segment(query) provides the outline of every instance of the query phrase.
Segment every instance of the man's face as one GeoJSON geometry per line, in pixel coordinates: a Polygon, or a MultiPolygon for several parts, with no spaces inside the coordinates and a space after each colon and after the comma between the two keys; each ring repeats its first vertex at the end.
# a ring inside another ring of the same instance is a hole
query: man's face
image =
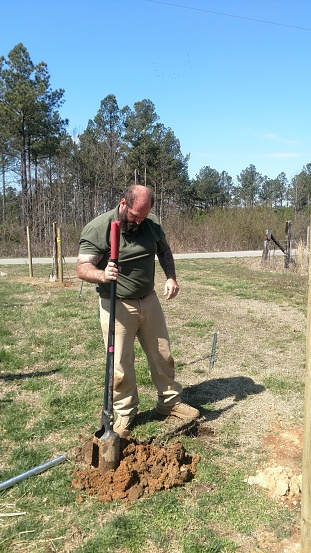
{"type": "Polygon", "coordinates": [[[122,230],[126,232],[135,233],[139,231],[140,225],[147,216],[150,210],[150,206],[144,203],[136,201],[131,208],[127,206],[124,199],[120,201],[119,217],[121,222],[121,226],[122,230]]]}
{"type": "Polygon", "coordinates": [[[119,215],[119,218],[121,222],[121,229],[126,232],[129,233],[137,233],[139,230],[139,224],[138,224],[134,221],[129,220],[129,214],[127,206],[119,215]]]}

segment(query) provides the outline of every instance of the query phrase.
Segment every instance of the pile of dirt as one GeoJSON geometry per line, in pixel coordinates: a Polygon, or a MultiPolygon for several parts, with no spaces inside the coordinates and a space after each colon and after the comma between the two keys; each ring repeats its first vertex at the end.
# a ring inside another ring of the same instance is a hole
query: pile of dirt
{"type": "MultiPolygon", "coordinates": [[[[111,470],[103,475],[99,473],[98,469],[91,466],[84,468],[76,467],[73,474],[72,484],[75,489],[85,490],[88,495],[96,495],[101,502],[109,502],[114,500],[125,501],[133,501],[159,491],[182,485],[191,480],[195,474],[197,464],[201,458],[197,455],[190,456],[179,441],[172,442],[165,447],[158,448],[152,443],[137,443],[134,439],[121,440],[121,451],[119,467],[115,471],[111,470]]],[[[89,458],[89,454],[84,447],[81,453],[84,458],[89,458]]],[[[92,447],[91,441],[86,447],[92,447]]]]}
{"type": "Polygon", "coordinates": [[[268,490],[270,496],[274,499],[279,500],[285,503],[290,507],[299,506],[301,501],[302,478],[301,469],[302,443],[303,437],[301,428],[296,426],[285,430],[276,425],[273,425],[268,435],[263,438],[262,445],[267,455],[266,465],[258,469],[255,476],[250,476],[244,480],[251,485],[255,484],[268,490]]]}
{"type": "Polygon", "coordinates": [[[302,479],[301,474],[296,474],[282,466],[277,466],[273,467],[267,467],[261,471],[257,470],[256,476],[247,477],[246,481],[251,485],[256,484],[268,490],[273,498],[277,500],[279,499],[286,500],[295,504],[300,501],[301,491],[301,485],[302,479]]]}

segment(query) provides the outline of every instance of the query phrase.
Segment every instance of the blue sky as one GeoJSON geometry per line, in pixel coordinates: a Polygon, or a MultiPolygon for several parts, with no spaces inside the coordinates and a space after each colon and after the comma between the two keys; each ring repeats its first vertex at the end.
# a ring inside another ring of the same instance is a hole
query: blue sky
{"type": "Polygon", "coordinates": [[[62,117],[69,119],[68,132],[83,132],[89,119],[93,119],[99,109],[101,100],[109,94],[115,94],[120,108],[145,99],[152,100],[161,124],[172,129],[179,140],[183,155],[190,154],[189,174],[192,179],[205,165],[230,174],[233,179],[252,163],[258,172],[273,179],[283,171],[289,180],[311,161],[311,99],[310,88],[311,0],[172,0],[168,2],[152,0],[1,0],[0,55],[6,57],[11,49],[21,41],[26,47],[34,64],[43,61],[47,64],[53,89],[65,89],[65,103],[61,110],[62,117]]]}

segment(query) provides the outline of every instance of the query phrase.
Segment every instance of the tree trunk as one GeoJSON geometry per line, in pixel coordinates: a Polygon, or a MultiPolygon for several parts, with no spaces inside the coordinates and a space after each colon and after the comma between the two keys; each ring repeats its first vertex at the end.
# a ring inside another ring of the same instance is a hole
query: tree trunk
{"type": "Polygon", "coordinates": [[[3,160],[1,165],[2,175],[2,223],[6,222],[5,221],[5,197],[6,193],[5,176],[5,168],[3,160]]]}
{"type": "Polygon", "coordinates": [[[27,161],[26,142],[26,138],[24,124],[24,119],[23,121],[22,141],[21,156],[21,165],[20,169],[21,173],[21,177],[22,199],[22,221],[24,225],[28,223],[28,194],[27,171],[27,161]]]}

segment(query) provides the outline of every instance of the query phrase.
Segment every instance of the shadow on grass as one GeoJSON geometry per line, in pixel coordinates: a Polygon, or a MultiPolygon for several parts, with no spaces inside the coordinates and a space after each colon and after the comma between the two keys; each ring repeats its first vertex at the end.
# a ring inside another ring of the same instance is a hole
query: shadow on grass
{"type": "Polygon", "coordinates": [[[48,371],[32,372],[26,373],[12,374],[0,375],[0,380],[7,381],[21,380],[29,378],[38,377],[42,377],[49,376],[56,373],[60,371],[62,369],[55,369],[48,371]]]}
{"type": "Polygon", "coordinates": [[[184,399],[195,399],[195,402],[199,404],[204,403],[213,403],[229,397],[234,397],[235,402],[246,399],[250,395],[261,393],[265,390],[264,386],[255,383],[251,378],[242,376],[237,377],[233,377],[213,379],[207,380],[197,384],[184,388],[183,395],[184,399]]]}
{"type": "Polygon", "coordinates": [[[212,379],[184,388],[183,395],[183,400],[199,408],[201,414],[208,420],[214,420],[220,417],[222,413],[233,408],[237,402],[244,400],[249,396],[261,393],[266,389],[260,384],[256,384],[251,378],[242,376],[234,377],[212,379]],[[231,404],[219,409],[207,409],[199,406],[206,404],[214,404],[227,398],[232,398],[231,404]]]}
{"type": "MultiPolygon", "coordinates": [[[[244,400],[249,396],[261,393],[265,390],[264,386],[255,383],[251,378],[241,376],[237,377],[233,377],[213,379],[189,386],[183,389],[182,400],[199,409],[201,417],[209,421],[216,420],[225,412],[232,409],[238,401],[244,400]],[[216,403],[227,398],[232,398],[232,403],[222,408],[215,409],[212,406],[210,410],[201,406],[203,405],[216,403]]],[[[161,420],[165,418],[157,413],[154,408],[137,414],[135,418],[135,426],[149,422],[161,420]]]]}

